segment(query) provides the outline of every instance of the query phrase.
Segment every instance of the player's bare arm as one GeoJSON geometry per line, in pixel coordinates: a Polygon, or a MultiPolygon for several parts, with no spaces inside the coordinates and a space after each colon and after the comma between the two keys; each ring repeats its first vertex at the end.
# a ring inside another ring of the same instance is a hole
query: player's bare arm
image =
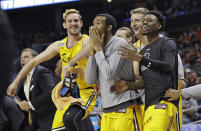
{"type": "Polygon", "coordinates": [[[47,49],[31,60],[24,66],[18,74],[16,78],[14,80],[9,86],[7,90],[7,93],[8,95],[13,97],[15,95],[18,85],[23,78],[36,66],[39,64],[52,58],[59,53],[59,43],[61,42],[57,41],[53,43],[47,47],[47,49]]]}

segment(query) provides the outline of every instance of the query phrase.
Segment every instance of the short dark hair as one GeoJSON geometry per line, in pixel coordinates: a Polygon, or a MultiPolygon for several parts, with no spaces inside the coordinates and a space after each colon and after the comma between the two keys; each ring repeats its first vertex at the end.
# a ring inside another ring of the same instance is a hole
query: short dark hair
{"type": "Polygon", "coordinates": [[[113,35],[116,31],[116,28],[117,24],[116,20],[112,15],[108,14],[98,14],[97,16],[96,14],[96,18],[98,16],[102,16],[106,18],[106,26],[111,25],[112,25],[112,33],[113,35]]]}
{"type": "Polygon", "coordinates": [[[29,51],[32,55],[34,57],[38,55],[38,54],[39,53],[34,50],[30,48],[26,48],[22,50],[22,54],[24,51],[29,51]]]}
{"type": "Polygon", "coordinates": [[[146,15],[150,14],[156,16],[158,20],[158,21],[162,26],[160,30],[158,31],[162,31],[164,29],[165,25],[165,21],[164,17],[160,12],[156,11],[148,11],[150,12],[146,13],[146,15]]]}

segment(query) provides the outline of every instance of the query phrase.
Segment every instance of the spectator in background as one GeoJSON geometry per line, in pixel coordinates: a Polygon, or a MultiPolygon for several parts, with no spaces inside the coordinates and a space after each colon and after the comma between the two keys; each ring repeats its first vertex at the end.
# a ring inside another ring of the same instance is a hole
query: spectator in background
{"type": "MultiPolygon", "coordinates": [[[[190,122],[195,120],[196,119],[197,111],[199,109],[196,108],[188,111],[184,111],[183,114],[183,124],[190,123],[190,122]]],[[[183,109],[186,109],[191,108],[197,106],[198,106],[198,104],[196,100],[192,97],[192,98],[187,99],[183,99],[182,101],[182,105],[183,109]]]]}

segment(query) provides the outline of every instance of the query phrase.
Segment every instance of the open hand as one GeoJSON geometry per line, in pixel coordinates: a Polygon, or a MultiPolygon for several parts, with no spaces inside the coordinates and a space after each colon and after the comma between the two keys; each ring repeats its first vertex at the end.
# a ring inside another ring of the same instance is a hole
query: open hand
{"type": "Polygon", "coordinates": [[[129,48],[124,46],[120,46],[120,48],[118,50],[119,55],[121,55],[121,57],[131,61],[141,61],[142,57],[137,51],[136,47],[134,47],[131,43],[129,48]]]}
{"type": "Polygon", "coordinates": [[[105,34],[101,34],[103,35],[101,37],[94,26],[91,26],[89,29],[89,40],[91,48],[95,50],[96,52],[102,50],[102,46],[104,42],[104,38],[105,34]]]}

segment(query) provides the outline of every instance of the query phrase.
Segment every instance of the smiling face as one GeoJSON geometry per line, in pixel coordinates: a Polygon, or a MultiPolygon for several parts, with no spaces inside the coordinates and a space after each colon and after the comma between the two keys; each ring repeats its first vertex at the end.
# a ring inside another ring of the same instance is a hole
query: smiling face
{"type": "Polygon", "coordinates": [[[151,14],[147,14],[147,16],[146,14],[143,20],[143,26],[142,31],[144,35],[148,35],[157,33],[157,31],[158,33],[161,27],[162,27],[160,23],[159,24],[158,20],[156,16],[151,14]]]}
{"type": "Polygon", "coordinates": [[[142,26],[143,26],[142,22],[144,15],[145,14],[139,13],[134,13],[136,14],[132,14],[131,17],[131,22],[130,20],[131,24],[130,27],[131,27],[133,31],[135,36],[139,38],[142,34],[142,26]]]}
{"type": "Polygon", "coordinates": [[[80,32],[83,25],[80,15],[76,13],[71,13],[67,15],[66,18],[65,23],[64,21],[63,26],[66,30],[67,29],[68,34],[73,35],[78,35],[80,32]]]}
{"type": "Polygon", "coordinates": [[[106,34],[106,30],[107,32],[106,27],[106,18],[103,16],[98,16],[94,18],[93,24],[97,31],[97,33],[101,36],[103,35],[101,34],[106,34]]]}

